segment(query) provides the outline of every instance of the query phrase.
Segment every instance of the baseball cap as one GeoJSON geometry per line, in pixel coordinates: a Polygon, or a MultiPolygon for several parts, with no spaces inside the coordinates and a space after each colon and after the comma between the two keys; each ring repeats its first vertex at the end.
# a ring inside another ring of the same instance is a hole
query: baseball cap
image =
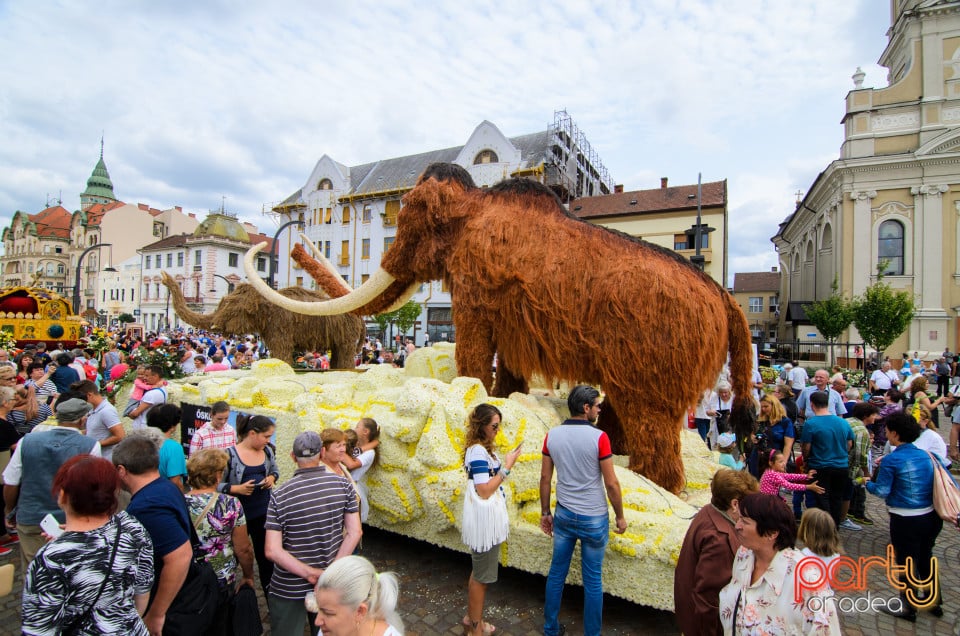
{"type": "Polygon", "coordinates": [[[736,441],[736,436],[732,433],[724,433],[719,435],[717,439],[717,445],[720,447],[725,447],[732,446],[736,441]]]}
{"type": "Polygon", "coordinates": [[[298,435],[295,439],[293,445],[293,455],[299,458],[310,458],[319,454],[323,448],[323,444],[319,434],[313,431],[306,431],[298,435]]]}
{"type": "Polygon", "coordinates": [[[93,408],[87,401],[76,398],[72,398],[59,403],[56,408],[56,416],[58,421],[69,422],[74,422],[79,420],[90,412],[93,408]]]}

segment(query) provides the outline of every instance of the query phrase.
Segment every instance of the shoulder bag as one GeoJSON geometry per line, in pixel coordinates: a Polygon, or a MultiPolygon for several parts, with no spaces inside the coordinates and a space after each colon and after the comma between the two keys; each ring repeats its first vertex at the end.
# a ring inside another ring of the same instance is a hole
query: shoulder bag
{"type": "Polygon", "coordinates": [[[499,487],[490,497],[484,499],[477,493],[474,480],[468,476],[465,490],[461,523],[461,535],[463,543],[476,552],[485,552],[494,546],[506,541],[509,530],[509,519],[503,487],[499,487]]]}
{"type": "Polygon", "coordinates": [[[204,636],[212,626],[218,614],[220,603],[220,589],[218,577],[199,548],[199,540],[194,525],[190,524],[190,540],[193,552],[185,581],[167,611],[163,632],[165,636],[204,636]]]}
{"type": "Polygon", "coordinates": [[[933,504],[935,509],[940,517],[955,527],[960,528],[960,490],[950,474],[932,454],[928,452],[934,467],[933,478],[933,504]]]}
{"type": "Polygon", "coordinates": [[[98,602],[113,571],[117,551],[120,539],[121,529],[120,519],[113,517],[117,524],[117,530],[114,542],[112,547],[110,560],[101,585],[93,601],[84,612],[79,617],[63,628],[61,633],[65,636],[83,633],[83,628],[85,623],[90,620],[92,613],[98,602]]]}

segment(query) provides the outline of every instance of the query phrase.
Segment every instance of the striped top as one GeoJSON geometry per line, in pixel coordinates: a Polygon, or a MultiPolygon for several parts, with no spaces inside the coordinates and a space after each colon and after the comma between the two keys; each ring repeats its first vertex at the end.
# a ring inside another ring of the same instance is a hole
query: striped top
{"type": "MultiPolygon", "coordinates": [[[[356,493],[348,480],[326,470],[323,466],[298,469],[292,478],[271,493],[264,529],[282,532],[283,549],[303,563],[311,567],[326,568],[332,563],[342,543],[345,515],[359,512],[356,493]]],[[[306,593],[312,591],[312,584],[276,564],[270,584],[270,594],[288,600],[302,601],[306,593]]]]}

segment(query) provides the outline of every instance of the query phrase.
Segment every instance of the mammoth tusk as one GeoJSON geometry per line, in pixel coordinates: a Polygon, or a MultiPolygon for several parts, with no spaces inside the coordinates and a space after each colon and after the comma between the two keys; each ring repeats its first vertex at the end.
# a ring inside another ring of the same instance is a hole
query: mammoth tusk
{"type": "Polygon", "coordinates": [[[278,306],[291,312],[309,315],[336,315],[348,313],[371,302],[396,279],[383,269],[379,269],[359,288],[342,297],[323,301],[297,301],[287,298],[271,288],[260,276],[255,267],[254,259],[259,252],[267,246],[266,242],[261,242],[248,250],[244,258],[244,268],[249,282],[265,299],[278,306]]]}
{"type": "Polygon", "coordinates": [[[420,283],[415,282],[408,287],[398,298],[395,302],[380,313],[389,313],[397,310],[404,306],[417,291],[420,285],[420,283]]]}
{"type": "Polygon", "coordinates": [[[304,242],[308,245],[316,260],[330,272],[334,279],[341,283],[341,288],[344,294],[349,294],[352,290],[332,264],[307,236],[302,233],[298,234],[304,242]]]}

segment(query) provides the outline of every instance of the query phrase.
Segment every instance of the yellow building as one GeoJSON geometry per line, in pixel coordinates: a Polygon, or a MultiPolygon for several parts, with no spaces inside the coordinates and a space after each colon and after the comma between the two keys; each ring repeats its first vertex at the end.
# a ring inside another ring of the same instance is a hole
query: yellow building
{"type": "MultiPolygon", "coordinates": [[[[694,232],[698,211],[697,185],[669,186],[667,178],[662,178],[660,188],[625,192],[618,186],[613,194],[579,198],[569,203],[569,211],[583,220],[636,237],[671,250],[693,260],[696,255],[694,232]]],[[[727,275],[727,181],[703,183],[701,187],[700,212],[701,216],[700,253],[704,260],[704,271],[726,289],[727,275]]]]}
{"type": "MultiPolygon", "coordinates": [[[[960,307],[960,1],[891,0],[888,42],[878,62],[889,70],[886,88],[863,88],[864,75],[858,68],[853,77],[855,88],[847,95],[843,142],[839,158],[830,163],[813,183],[792,214],[782,222],[774,240],[783,274],[780,293],[791,309],[829,296],[835,278],[843,295],[857,295],[875,280],[878,264],[886,262],[885,282],[914,294],[917,311],[911,327],[888,350],[893,353],[905,351],[941,351],[959,343],[957,312],[960,307]]],[[[800,312],[784,311],[781,315],[785,338],[792,339],[808,329],[800,312]]],[[[853,327],[840,341],[856,342],[860,338],[853,327]]]]}
{"type": "Polygon", "coordinates": [[[733,296],[746,316],[754,340],[758,342],[776,341],[778,336],[780,275],[776,268],[769,272],[747,272],[734,274],[733,296]]]}

